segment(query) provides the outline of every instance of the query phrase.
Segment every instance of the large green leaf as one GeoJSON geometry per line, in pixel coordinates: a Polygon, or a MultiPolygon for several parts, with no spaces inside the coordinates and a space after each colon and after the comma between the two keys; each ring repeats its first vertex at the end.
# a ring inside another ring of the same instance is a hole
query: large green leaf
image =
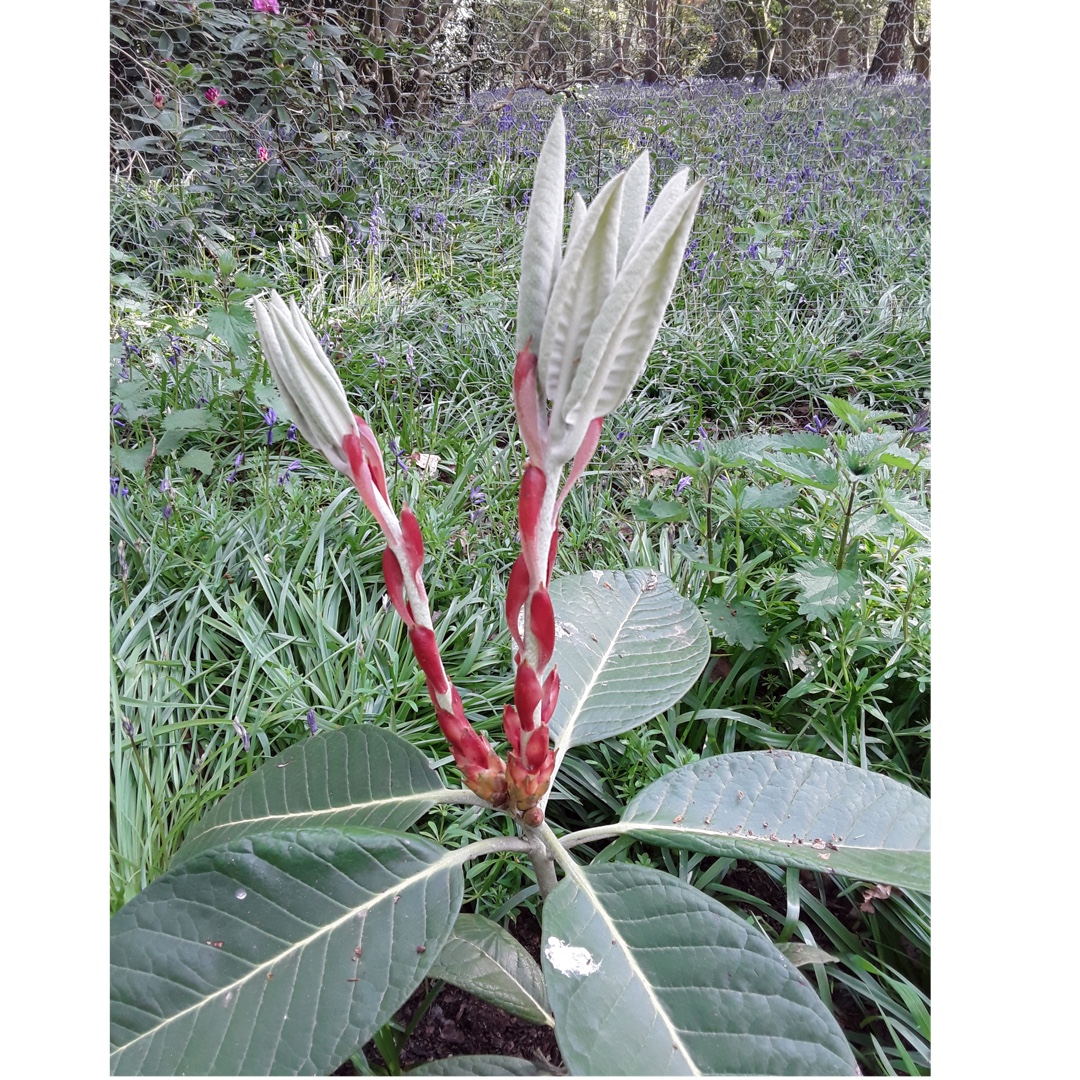
{"type": "Polygon", "coordinates": [[[807,616],[808,620],[824,619],[854,605],[860,596],[860,579],[857,570],[846,568],[838,569],[820,558],[802,560],[791,576],[798,589],[799,613],[807,616]]]}
{"type": "Polygon", "coordinates": [[[174,866],[180,861],[229,839],[275,829],[320,826],[361,826],[374,829],[405,830],[448,793],[423,753],[399,736],[370,724],[352,725],[305,740],[277,754],[212,809],[193,830],[173,859],[174,866]]]}
{"type": "Polygon", "coordinates": [[[550,589],[556,617],[556,641],[554,655],[561,681],[559,701],[550,725],[559,759],[568,748],[617,735],[647,721],[679,700],[695,681],[710,656],[710,634],[695,606],[677,593],[669,579],[652,570],[636,569],[618,573],[593,571],[580,576],[555,580],[550,589]]]}
{"type": "Polygon", "coordinates": [[[526,950],[501,926],[489,919],[473,914],[459,914],[450,937],[429,972],[430,977],[443,979],[481,999],[535,1024],[554,1026],[548,1005],[541,970],[526,950]]]}
{"type": "Polygon", "coordinates": [[[809,983],[760,931],[694,887],[655,869],[625,864],[608,864],[575,869],[551,892],[543,911],[544,971],[562,1054],[572,1073],[584,1075],[682,1075],[722,1074],[851,1075],[856,1064],[841,1030],[809,983]]]}
{"type": "Polygon", "coordinates": [[[410,1076],[549,1076],[554,1074],[524,1059],[514,1057],[494,1055],[462,1055],[428,1062],[407,1071],[403,1075],[410,1076]]]}
{"type": "Polygon", "coordinates": [[[674,770],[639,793],[626,808],[622,820],[632,833],[650,842],[708,853],[806,868],[926,892],[930,891],[930,799],[898,782],[851,765],[788,751],[754,751],[714,756],[674,770]]]}
{"type": "Polygon", "coordinates": [[[113,916],[111,927],[112,994],[111,1027],[113,1073],[165,1075],[246,1075],[328,1073],[389,1020],[421,981],[449,934],[462,899],[461,859],[425,839],[336,827],[250,836],[193,857],[165,874],[113,916]]]}

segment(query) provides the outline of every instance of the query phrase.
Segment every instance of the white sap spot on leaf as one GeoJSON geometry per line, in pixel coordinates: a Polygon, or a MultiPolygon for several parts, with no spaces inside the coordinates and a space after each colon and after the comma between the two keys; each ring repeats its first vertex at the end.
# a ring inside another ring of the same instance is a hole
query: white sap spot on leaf
{"type": "Polygon", "coordinates": [[[567,622],[556,622],[556,638],[563,637],[569,637],[576,631],[576,627],[572,624],[567,622]]]}
{"type": "Polygon", "coordinates": [[[241,900],[245,899],[248,895],[246,889],[241,887],[236,890],[234,894],[236,899],[241,900]]]}
{"type": "Polygon", "coordinates": [[[552,935],[548,940],[545,950],[545,954],[551,963],[561,974],[587,976],[599,970],[599,965],[594,961],[590,952],[586,948],[570,946],[552,935]]]}
{"type": "Polygon", "coordinates": [[[229,990],[226,995],[223,1001],[224,1006],[230,1006],[235,996],[235,992],[233,990],[229,990]]]}
{"type": "Polygon", "coordinates": [[[594,569],[590,571],[593,578],[594,582],[600,582],[603,578],[603,571],[594,569]]]}

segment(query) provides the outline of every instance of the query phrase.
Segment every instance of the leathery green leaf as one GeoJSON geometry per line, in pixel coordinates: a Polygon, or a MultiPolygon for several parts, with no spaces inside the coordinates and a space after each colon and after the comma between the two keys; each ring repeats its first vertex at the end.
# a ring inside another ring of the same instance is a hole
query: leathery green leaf
{"type": "Polygon", "coordinates": [[[547,1003],[542,973],[539,967],[522,945],[505,929],[491,920],[475,914],[462,913],[457,918],[452,932],[429,973],[431,978],[443,979],[485,1001],[535,1024],[553,1026],[554,1021],[547,1003]]]}
{"type": "Polygon", "coordinates": [[[111,1072],[128,1075],[247,1075],[329,1073],[393,1016],[423,978],[448,937],[462,900],[461,858],[422,838],[334,827],[248,836],[196,855],[165,874],[113,916],[111,923],[111,1072]]]}
{"type": "Polygon", "coordinates": [[[694,887],[655,869],[625,864],[608,864],[574,869],[549,895],[543,914],[544,970],[561,1052],[572,1073],[582,1075],[853,1075],[856,1063],[844,1035],[810,984],[760,931],[694,887]]]}
{"type": "Polygon", "coordinates": [[[241,836],[278,829],[338,825],[404,831],[450,791],[443,787],[424,754],[399,736],[370,724],[348,726],[314,736],[277,754],[220,802],[199,822],[174,857],[173,865],[199,852],[241,836]]]}
{"type": "Polygon", "coordinates": [[[709,757],[670,772],[639,793],[624,810],[621,829],[647,841],[727,857],[736,857],[809,869],[930,893],[930,800],[906,785],[851,765],[787,751],[754,751],[709,757]]]}

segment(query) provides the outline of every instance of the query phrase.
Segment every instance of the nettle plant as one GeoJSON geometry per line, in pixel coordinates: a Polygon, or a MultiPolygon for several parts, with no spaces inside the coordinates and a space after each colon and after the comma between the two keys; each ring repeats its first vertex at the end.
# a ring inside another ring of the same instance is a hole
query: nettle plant
{"type": "MultiPolygon", "coordinates": [[[[387,539],[383,568],[388,597],[405,623],[435,711],[467,788],[445,786],[424,753],[384,728],[365,723],[320,734],[275,756],[211,810],[179,849],[170,868],[112,919],[112,1071],[127,1074],[291,1074],[329,1072],[374,1037],[394,1070],[399,1040],[389,1024],[425,977],[446,980],[535,1023],[553,1025],[566,1067],[574,1074],[854,1073],[856,1063],[844,1035],[812,985],[759,928],[679,877],[637,864],[579,860],[580,846],[618,836],[722,857],[760,860],[924,891],[929,889],[928,799],[897,782],[807,754],[756,752],[717,755],[676,769],[641,790],[611,825],[567,834],[544,816],[552,780],[569,749],[626,732],[679,701],[710,657],[710,633],[695,607],[653,570],[598,571],[552,581],[560,506],[596,449],[604,416],[627,398],[644,365],[673,288],[702,189],[678,172],[645,214],[650,170],[646,153],[604,187],[589,206],[575,193],[568,238],[562,252],[566,133],[558,111],[539,157],[524,242],[512,396],[526,452],[518,504],[522,550],[509,575],[505,612],[514,647],[514,694],[504,711],[505,758],[471,724],[442,659],[422,576],[424,548],[419,522],[410,507],[392,508],[380,448],[369,426],[349,410],[341,383],[296,303],[255,303],[260,340],[284,400],[305,437],[354,484],[387,539]],[[463,865],[474,859],[522,857],[529,861],[542,899],[542,967],[496,922],[462,911],[463,865]],[[514,819],[517,835],[484,839],[452,852],[409,829],[436,804],[479,805],[514,819]]],[[[544,1064],[483,1054],[430,1063],[414,1073],[543,1075],[544,1064]]]]}

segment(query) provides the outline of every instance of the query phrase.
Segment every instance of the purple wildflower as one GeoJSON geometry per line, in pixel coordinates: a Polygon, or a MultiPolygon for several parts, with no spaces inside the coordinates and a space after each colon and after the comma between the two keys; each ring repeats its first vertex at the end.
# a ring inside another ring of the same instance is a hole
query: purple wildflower
{"type": "Polygon", "coordinates": [[[819,434],[824,433],[827,429],[826,424],[815,414],[812,420],[804,425],[804,430],[819,434]]]}
{"type": "Polygon", "coordinates": [[[162,517],[167,522],[171,517],[173,513],[173,505],[167,501],[162,508],[162,517]]]}
{"type": "Polygon", "coordinates": [[[395,440],[391,439],[389,445],[391,451],[395,457],[396,461],[403,471],[408,471],[408,461],[406,456],[399,448],[395,440]]]}
{"type": "Polygon", "coordinates": [[[288,441],[296,441],[297,435],[297,428],[294,422],[287,428],[286,439],[288,441]]]}
{"type": "Polygon", "coordinates": [[[171,333],[167,335],[170,342],[170,355],[166,358],[168,363],[175,368],[182,356],[182,349],[178,336],[171,333]]]}
{"type": "Polygon", "coordinates": [[[273,428],[277,421],[276,411],[269,406],[263,414],[263,419],[268,429],[267,436],[267,446],[273,446],[273,428]]]}
{"type": "Polygon", "coordinates": [[[676,495],[681,495],[692,483],[692,477],[686,476],[679,480],[676,486],[676,495]]]}
{"type": "Polygon", "coordinates": [[[306,722],[311,735],[315,735],[318,729],[318,726],[315,712],[313,708],[308,710],[306,717],[306,722]]]}
{"type": "Polygon", "coordinates": [[[125,734],[129,739],[134,740],[134,727],[130,720],[125,717],[122,721],[122,728],[125,734]]]}
{"type": "Polygon", "coordinates": [[[244,453],[240,452],[236,457],[234,463],[234,468],[226,480],[227,483],[234,483],[237,477],[238,470],[242,465],[244,461],[244,453]]]}
{"type": "Polygon", "coordinates": [[[279,477],[277,483],[283,487],[289,480],[291,474],[301,468],[301,461],[295,460],[290,463],[279,477]]]}

